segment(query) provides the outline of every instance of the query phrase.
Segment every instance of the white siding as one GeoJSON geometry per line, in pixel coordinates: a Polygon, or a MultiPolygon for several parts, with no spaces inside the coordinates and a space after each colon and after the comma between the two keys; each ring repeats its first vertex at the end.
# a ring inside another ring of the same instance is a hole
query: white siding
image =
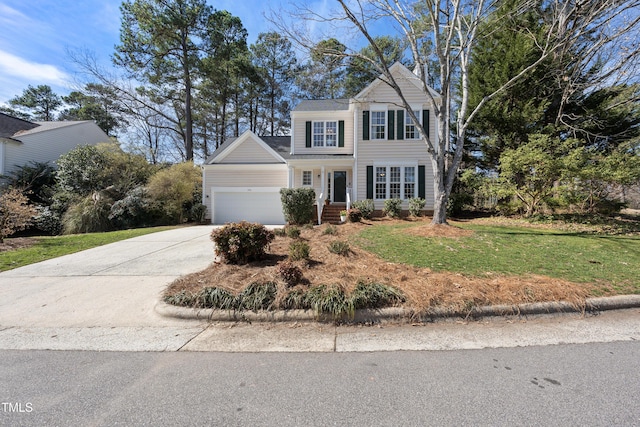
{"type": "MultiPolygon", "coordinates": [[[[425,209],[433,209],[434,201],[434,191],[432,167],[425,143],[421,140],[397,140],[397,123],[394,124],[394,135],[396,139],[390,140],[362,140],[363,134],[362,130],[363,124],[362,111],[371,109],[371,103],[360,103],[357,115],[357,127],[358,149],[356,154],[357,160],[357,179],[356,200],[366,199],[367,181],[366,171],[368,166],[389,164],[387,165],[416,163],[420,166],[425,166],[425,192],[426,204],[425,209]]],[[[429,124],[430,137],[434,142],[437,138],[436,131],[436,123],[431,103],[423,93],[412,84],[405,80],[400,80],[400,84],[407,100],[412,107],[421,106],[422,110],[430,109],[429,124]]],[[[399,110],[404,108],[399,106],[400,100],[394,91],[386,84],[379,85],[366,96],[366,100],[387,106],[388,110],[399,110]]],[[[375,201],[375,209],[383,209],[384,200],[375,201]]],[[[408,202],[403,203],[403,209],[408,209],[408,202]]]]}
{"type": "Polygon", "coordinates": [[[20,144],[5,144],[5,172],[9,172],[17,166],[25,165],[32,161],[39,162],[55,162],[62,155],[81,145],[94,145],[101,142],[109,142],[109,137],[93,122],[83,122],[72,125],[15,137],[23,142],[20,144]]]}
{"type": "Polygon", "coordinates": [[[249,138],[236,147],[231,153],[222,159],[221,163],[273,163],[279,161],[262,146],[252,139],[249,138]]]}
{"type": "Polygon", "coordinates": [[[353,140],[353,110],[344,110],[344,111],[304,113],[300,112],[292,114],[293,127],[292,142],[295,154],[317,154],[321,155],[332,154],[353,154],[354,147],[353,140]],[[306,121],[340,121],[342,120],[345,124],[344,135],[344,147],[316,147],[306,148],[306,121]]]}

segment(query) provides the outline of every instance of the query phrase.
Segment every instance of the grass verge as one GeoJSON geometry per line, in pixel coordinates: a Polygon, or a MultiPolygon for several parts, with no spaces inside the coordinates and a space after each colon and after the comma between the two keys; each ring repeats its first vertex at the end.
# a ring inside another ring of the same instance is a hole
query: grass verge
{"type": "MultiPolygon", "coordinates": [[[[168,226],[156,227],[125,230],[101,233],[94,233],[71,235],[48,237],[35,237],[31,239],[35,242],[30,246],[3,252],[0,252],[0,271],[5,271],[54,258],[122,240],[171,229],[176,227],[168,226]]],[[[12,239],[5,239],[6,242],[12,239]]]]}

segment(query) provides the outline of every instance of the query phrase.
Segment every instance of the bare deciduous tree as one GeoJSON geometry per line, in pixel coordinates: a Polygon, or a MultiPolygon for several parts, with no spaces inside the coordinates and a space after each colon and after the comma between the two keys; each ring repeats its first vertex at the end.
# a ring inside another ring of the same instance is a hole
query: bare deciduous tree
{"type": "MultiPolygon", "coordinates": [[[[431,140],[420,124],[421,135],[432,163],[435,198],[433,224],[446,223],[448,201],[464,151],[465,136],[470,123],[487,102],[521,79],[543,62],[553,57],[579,53],[585,68],[597,61],[606,61],[605,66],[598,68],[602,82],[636,75],[639,56],[638,33],[640,26],[640,0],[522,0],[515,13],[536,7],[544,9],[546,33],[541,37],[535,34],[530,34],[537,47],[537,54],[528,65],[517,72],[499,88],[484,97],[473,110],[469,110],[469,69],[474,49],[480,37],[491,36],[480,32],[482,24],[509,25],[509,19],[492,22],[494,12],[499,2],[492,0],[336,0],[337,10],[331,15],[322,15],[310,9],[299,8],[295,16],[315,25],[332,25],[334,34],[337,27],[357,33],[369,43],[375,55],[371,57],[364,56],[354,49],[325,53],[343,57],[356,57],[371,64],[380,74],[380,78],[398,94],[401,104],[415,123],[419,123],[402,90],[385,64],[383,50],[377,44],[371,28],[376,24],[399,30],[409,45],[416,73],[422,82],[423,92],[433,102],[438,128],[437,140],[431,140]],[[442,98],[435,98],[429,86],[438,91],[442,98]]],[[[310,50],[316,44],[305,28],[282,25],[282,20],[272,19],[274,23],[293,40],[310,50]]],[[[575,85],[566,85],[568,93],[580,83],[576,74],[559,77],[563,79],[575,79],[575,85]]],[[[513,31],[528,31],[525,27],[513,31]]]]}

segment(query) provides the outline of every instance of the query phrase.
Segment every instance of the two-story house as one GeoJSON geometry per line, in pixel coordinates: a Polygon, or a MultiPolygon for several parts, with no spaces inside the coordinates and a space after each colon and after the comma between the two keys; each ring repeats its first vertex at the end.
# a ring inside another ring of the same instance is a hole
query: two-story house
{"type": "MultiPolygon", "coordinates": [[[[422,140],[418,129],[404,109],[397,94],[381,79],[377,79],[352,99],[314,100],[302,101],[291,113],[292,124],[291,137],[260,137],[248,131],[218,149],[203,165],[203,197],[213,224],[244,220],[269,224],[284,224],[279,188],[309,187],[315,190],[321,212],[325,204],[343,207],[354,200],[373,199],[376,210],[382,210],[385,199],[398,198],[404,201],[403,208],[408,209],[407,200],[414,197],[426,198],[426,210],[433,210],[433,175],[425,144],[422,140]]],[[[390,68],[410,106],[434,140],[437,134],[431,101],[423,92],[419,79],[403,65],[396,63],[390,68]]]]}

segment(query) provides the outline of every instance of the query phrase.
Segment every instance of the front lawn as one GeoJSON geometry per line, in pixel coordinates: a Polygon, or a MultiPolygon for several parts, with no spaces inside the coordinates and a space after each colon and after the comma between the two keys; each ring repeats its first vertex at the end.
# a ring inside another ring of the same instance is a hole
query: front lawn
{"type": "Polygon", "coordinates": [[[585,299],[591,296],[640,293],[637,271],[640,264],[640,235],[634,232],[623,235],[606,234],[583,227],[578,230],[559,229],[555,226],[481,220],[452,222],[453,226],[432,227],[428,218],[415,220],[373,220],[334,226],[325,225],[302,229],[299,233],[281,233],[269,247],[267,259],[243,265],[214,263],[205,270],[178,279],[165,291],[165,300],[176,305],[235,309],[258,290],[269,297],[250,309],[268,309],[309,308],[309,296],[318,290],[334,292],[326,297],[348,305],[360,284],[377,284],[390,286],[402,292],[403,307],[421,315],[439,309],[467,312],[477,306],[501,304],[513,305],[534,302],[565,301],[584,308],[585,299]],[[295,287],[287,283],[282,273],[283,263],[289,262],[291,246],[306,243],[310,250],[309,260],[294,261],[300,276],[295,287]]]}
{"type": "Polygon", "coordinates": [[[35,263],[114,242],[174,228],[169,226],[157,227],[124,230],[101,233],[93,233],[47,237],[21,238],[5,238],[5,244],[0,245],[0,271],[4,271],[35,263]],[[15,240],[21,242],[15,248],[12,244],[15,240]]]}
{"type": "Polygon", "coordinates": [[[483,277],[489,274],[514,275],[520,276],[534,274],[595,286],[591,293],[598,294],[640,293],[640,236],[637,232],[624,234],[603,234],[593,230],[569,231],[541,225],[501,221],[503,225],[498,225],[489,220],[477,220],[468,222],[451,222],[455,226],[469,231],[466,236],[452,237],[427,236],[430,226],[414,222],[382,224],[376,227],[363,229],[356,240],[361,247],[376,254],[389,261],[427,268],[433,271],[460,273],[469,276],[483,277]]]}

